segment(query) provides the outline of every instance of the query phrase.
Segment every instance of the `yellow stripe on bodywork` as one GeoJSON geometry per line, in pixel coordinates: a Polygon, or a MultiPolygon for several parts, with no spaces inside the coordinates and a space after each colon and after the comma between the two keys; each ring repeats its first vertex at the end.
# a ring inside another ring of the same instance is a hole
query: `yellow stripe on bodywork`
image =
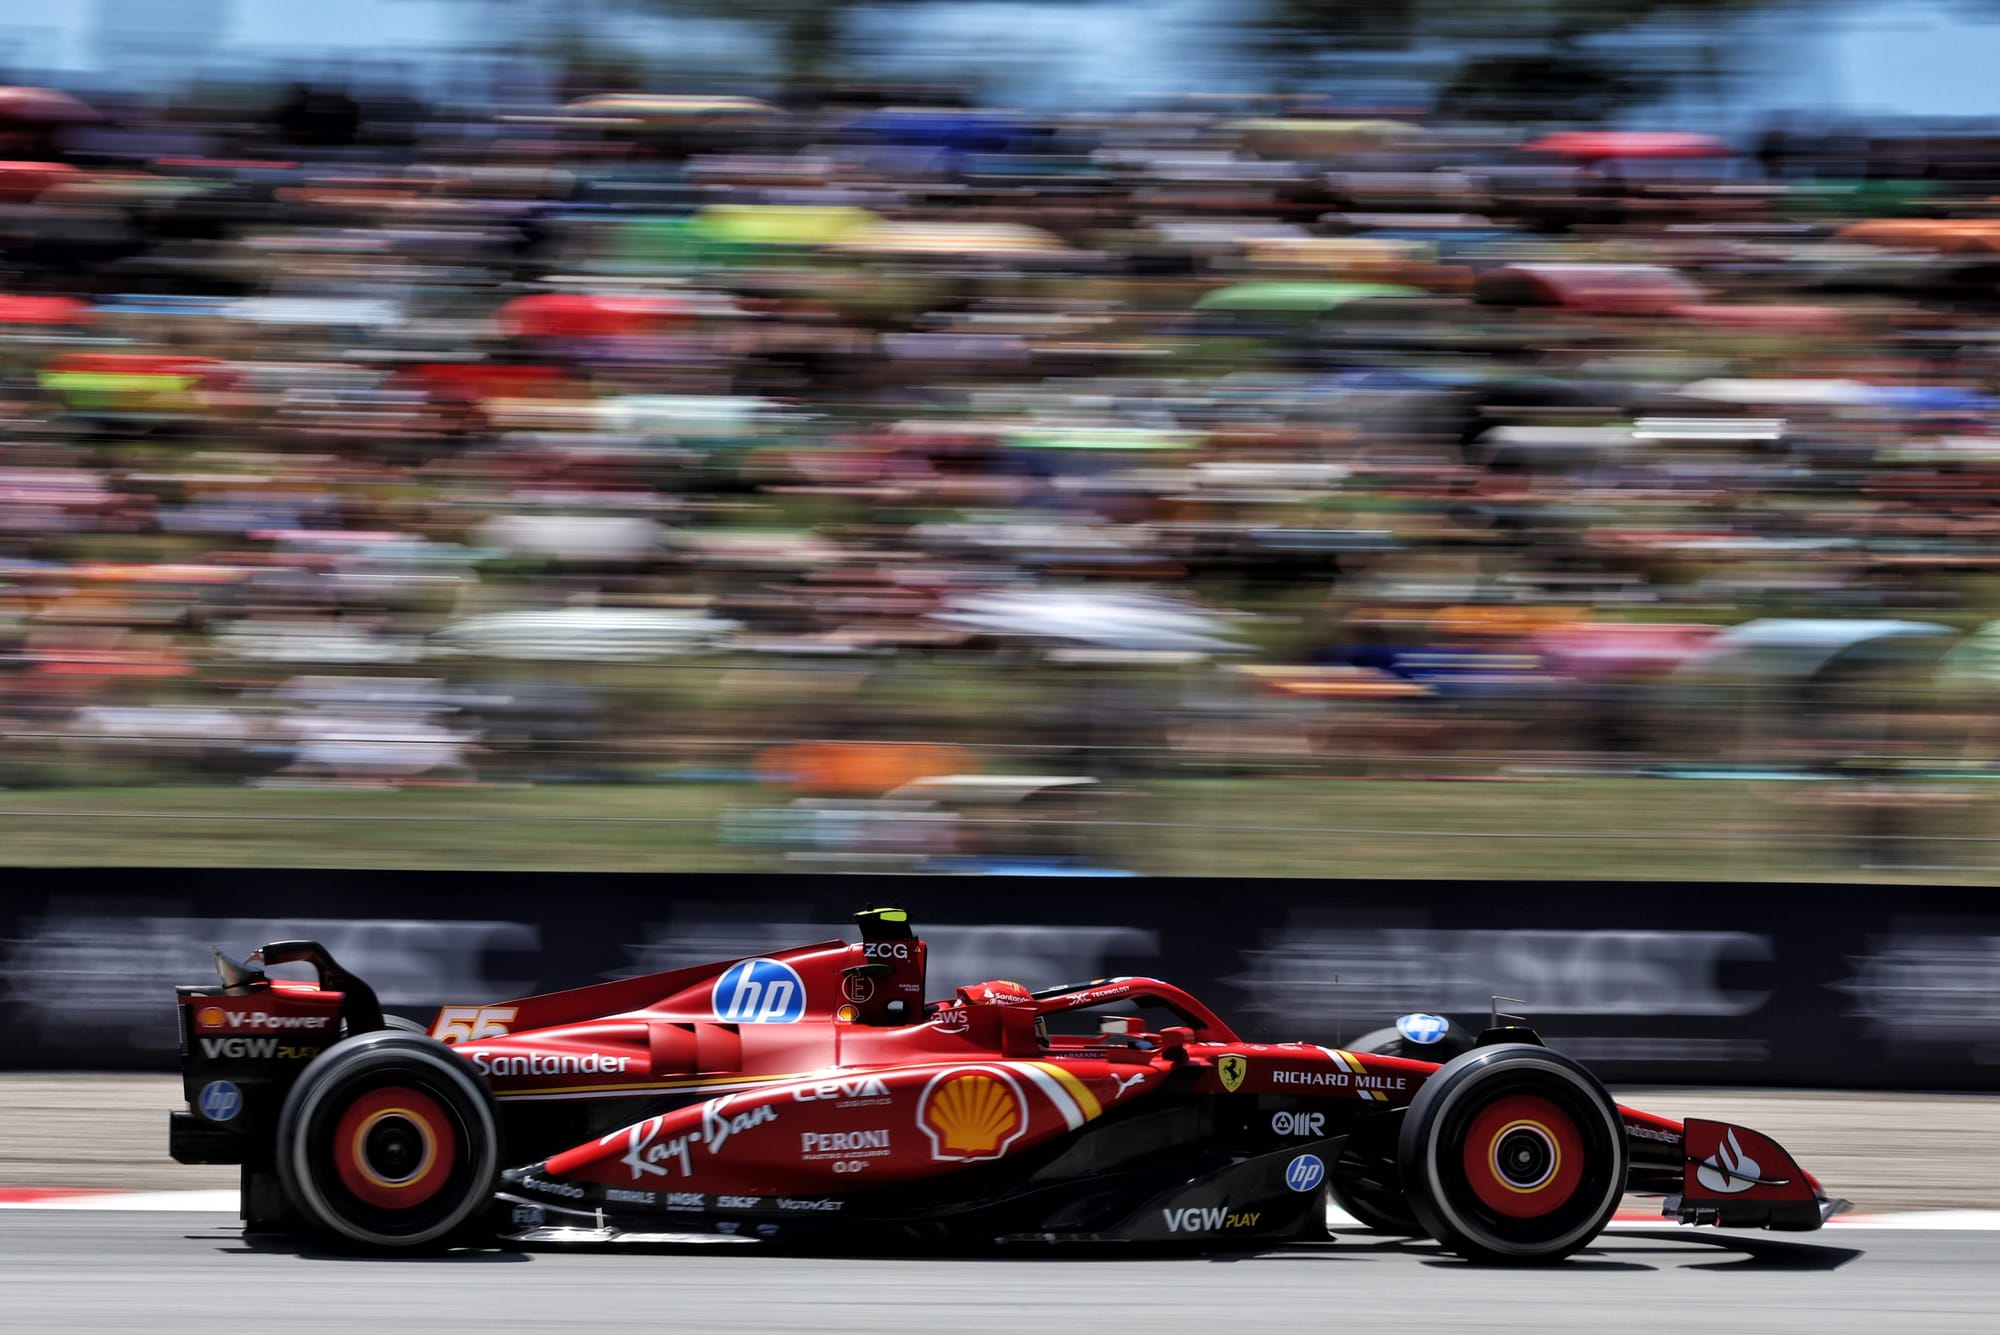
{"type": "MultiPolygon", "coordinates": [[[[1354,1054],[1345,1050],[1333,1049],[1325,1049],[1333,1056],[1335,1060],[1353,1074],[1362,1075],[1368,1074],[1367,1069],[1354,1054]]],[[[1379,1091],[1357,1089],[1357,1096],[1366,1101],[1389,1102],[1387,1095],[1379,1091]]]]}
{"type": "Polygon", "coordinates": [[[1034,1062],[1030,1064],[1056,1079],[1077,1103],[1086,1121],[1092,1120],[1101,1115],[1103,1106],[1085,1083],[1070,1071],[1057,1064],[1046,1062],[1034,1062]]]}

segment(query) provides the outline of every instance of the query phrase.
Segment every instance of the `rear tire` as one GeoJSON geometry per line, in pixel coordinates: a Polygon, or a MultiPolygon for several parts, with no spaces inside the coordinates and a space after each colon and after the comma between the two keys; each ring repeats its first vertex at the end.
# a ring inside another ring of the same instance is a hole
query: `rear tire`
{"type": "Polygon", "coordinates": [[[1406,1198],[1400,1191],[1393,1192],[1352,1181],[1342,1182],[1338,1168],[1330,1190],[1337,1205],[1355,1218],[1364,1227],[1378,1234],[1403,1237],[1419,1237],[1424,1235],[1424,1228],[1417,1220],[1406,1198]]]}
{"type": "Polygon", "coordinates": [[[491,1095],[466,1062],[434,1040],[386,1029],[343,1040],[317,1057],[289,1094],[278,1122],[277,1169],[286,1193],[308,1223],[344,1245],[374,1251],[434,1249],[474,1239],[497,1182],[500,1165],[499,1128],[491,1095]]]}
{"type": "Polygon", "coordinates": [[[1551,1263],[1571,1254],[1597,1237],[1614,1214],[1626,1184],[1627,1160],[1622,1120],[1613,1101],[1596,1079],[1580,1065],[1543,1047],[1509,1044],[1476,1049],[1449,1062],[1425,1082],[1405,1114],[1398,1154],[1405,1190],[1417,1222],[1444,1246],[1478,1263],[1518,1265],[1551,1263]]]}

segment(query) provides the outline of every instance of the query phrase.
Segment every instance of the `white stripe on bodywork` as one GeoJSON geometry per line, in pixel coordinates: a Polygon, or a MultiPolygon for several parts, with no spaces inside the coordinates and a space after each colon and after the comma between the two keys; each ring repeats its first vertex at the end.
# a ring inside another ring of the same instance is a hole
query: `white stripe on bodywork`
{"type": "Polygon", "coordinates": [[[1038,1086],[1063,1116],[1069,1129],[1075,1129],[1082,1126],[1086,1120],[1080,1107],[1072,1096],[1055,1077],[1030,1063],[1023,1063],[1006,1069],[1026,1076],[1038,1086]]]}

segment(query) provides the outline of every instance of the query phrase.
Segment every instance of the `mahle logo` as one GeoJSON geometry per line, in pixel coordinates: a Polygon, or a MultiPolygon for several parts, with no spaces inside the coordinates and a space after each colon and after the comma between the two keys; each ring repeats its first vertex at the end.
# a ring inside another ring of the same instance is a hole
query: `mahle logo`
{"type": "Polygon", "coordinates": [[[1234,1092],[1241,1086],[1247,1074],[1248,1066],[1247,1058],[1238,1054],[1225,1054],[1217,1059],[1216,1068],[1219,1079],[1227,1091],[1234,1092]]]}

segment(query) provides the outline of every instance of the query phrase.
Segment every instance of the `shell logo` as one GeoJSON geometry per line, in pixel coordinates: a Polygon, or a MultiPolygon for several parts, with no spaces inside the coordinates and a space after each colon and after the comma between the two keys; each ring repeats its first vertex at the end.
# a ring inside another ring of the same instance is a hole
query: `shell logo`
{"type": "Polygon", "coordinates": [[[214,1006],[209,1006],[200,1010],[197,1015],[197,1023],[200,1028],[207,1030],[217,1029],[223,1027],[225,1022],[225,1013],[221,1008],[214,1006]]]}
{"type": "Polygon", "coordinates": [[[1013,1075],[993,1067],[972,1067],[950,1070],[933,1077],[924,1090],[917,1107],[917,1124],[929,1141],[933,1160],[967,1162],[1001,1158],[1027,1128],[1027,1104],[1013,1075]]]}

